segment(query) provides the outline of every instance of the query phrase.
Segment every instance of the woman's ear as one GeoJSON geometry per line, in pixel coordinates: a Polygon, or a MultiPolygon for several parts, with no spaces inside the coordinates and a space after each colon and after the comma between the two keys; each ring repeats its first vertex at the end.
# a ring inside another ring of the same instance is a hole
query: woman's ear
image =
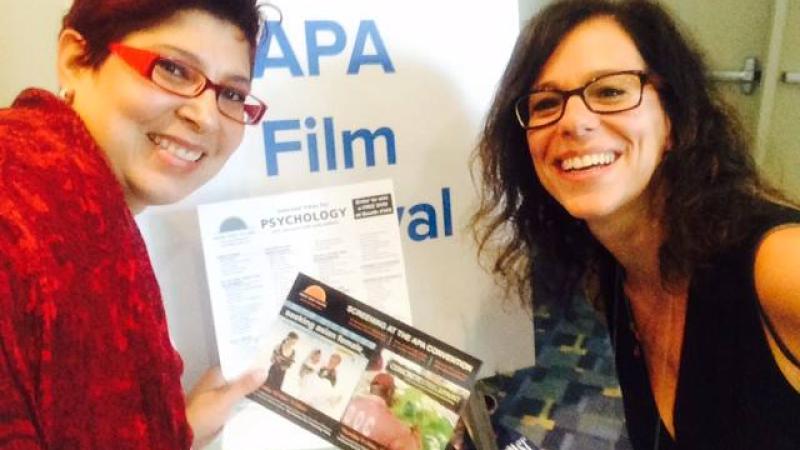
{"type": "Polygon", "coordinates": [[[85,63],[86,51],[86,42],[80,33],[73,29],[68,28],[60,32],[57,49],[57,70],[59,83],[63,92],[70,92],[74,94],[76,88],[82,75],[86,73],[91,68],[85,63]]]}

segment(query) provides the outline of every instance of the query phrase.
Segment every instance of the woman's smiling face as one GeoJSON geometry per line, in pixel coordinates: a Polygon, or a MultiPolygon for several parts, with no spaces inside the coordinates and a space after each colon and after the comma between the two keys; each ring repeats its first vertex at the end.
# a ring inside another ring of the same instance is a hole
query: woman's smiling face
{"type": "MultiPolygon", "coordinates": [[[[563,117],[554,124],[528,132],[528,143],[536,174],[544,187],[572,216],[588,221],[604,221],[646,206],[649,184],[668,146],[670,129],[670,121],[661,104],[657,91],[651,83],[645,83],[641,103],[638,107],[626,111],[609,114],[598,114],[591,111],[577,94],[567,100],[563,117]]],[[[647,70],[646,65],[630,36],[611,17],[596,17],[583,22],[566,35],[544,66],[532,89],[546,88],[570,90],[580,87],[597,77],[609,73],[630,70],[647,70]]]]}
{"type": "MultiPolygon", "coordinates": [[[[181,199],[201,186],[218,172],[241,141],[245,126],[225,116],[218,110],[215,90],[209,89],[194,98],[182,97],[165,91],[127,65],[121,58],[111,54],[97,69],[85,68],[78,69],[69,86],[75,92],[73,107],[86,124],[91,134],[105,153],[113,171],[123,187],[128,205],[134,213],[149,205],[171,203],[181,199]]],[[[197,69],[213,82],[249,91],[250,72],[250,47],[241,30],[233,24],[199,10],[186,10],[155,26],[129,34],[120,43],[156,53],[197,69]]]]}

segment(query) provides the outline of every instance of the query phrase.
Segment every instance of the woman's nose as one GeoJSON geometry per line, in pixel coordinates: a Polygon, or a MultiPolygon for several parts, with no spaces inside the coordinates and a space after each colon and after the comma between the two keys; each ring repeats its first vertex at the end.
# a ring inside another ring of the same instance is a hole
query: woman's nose
{"type": "Polygon", "coordinates": [[[218,109],[217,100],[217,92],[213,89],[207,89],[196,97],[187,99],[178,109],[178,114],[183,118],[192,124],[197,132],[203,134],[216,130],[219,126],[221,114],[218,109]]]}
{"type": "Polygon", "coordinates": [[[599,123],[599,115],[590,110],[580,95],[574,95],[566,100],[565,109],[562,117],[558,123],[559,130],[563,133],[580,137],[596,129],[599,123]]]}

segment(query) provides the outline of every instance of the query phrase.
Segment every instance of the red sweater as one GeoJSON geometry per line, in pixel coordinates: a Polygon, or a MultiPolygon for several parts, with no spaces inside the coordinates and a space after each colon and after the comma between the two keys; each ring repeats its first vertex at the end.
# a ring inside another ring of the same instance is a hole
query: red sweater
{"type": "Polygon", "coordinates": [[[10,109],[0,109],[0,449],[189,449],[191,439],[180,382],[182,362],[170,343],[161,296],[140,233],[124,201],[123,191],[80,118],[58,98],[41,90],[24,91],[10,109]]]}

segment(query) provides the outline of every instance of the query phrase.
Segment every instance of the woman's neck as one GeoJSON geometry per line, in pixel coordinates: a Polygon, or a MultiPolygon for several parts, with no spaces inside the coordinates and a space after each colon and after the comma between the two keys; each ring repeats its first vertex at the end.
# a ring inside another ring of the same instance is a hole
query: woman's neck
{"type": "Polygon", "coordinates": [[[661,277],[659,257],[659,250],[664,238],[664,229],[661,221],[651,208],[641,208],[601,221],[592,221],[587,223],[591,232],[598,241],[610,252],[625,271],[626,279],[626,284],[633,286],[652,286],[661,282],[661,277]]]}

